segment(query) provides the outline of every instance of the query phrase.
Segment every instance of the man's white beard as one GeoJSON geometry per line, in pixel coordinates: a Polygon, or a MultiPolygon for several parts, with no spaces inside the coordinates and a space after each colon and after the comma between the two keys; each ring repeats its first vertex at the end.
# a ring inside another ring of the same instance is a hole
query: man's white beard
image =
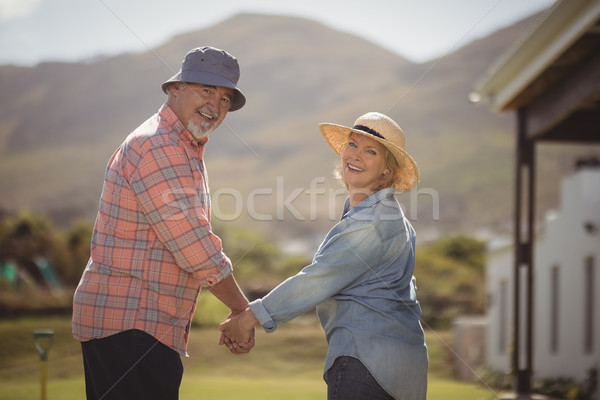
{"type": "Polygon", "coordinates": [[[202,126],[205,124],[201,124],[199,125],[194,123],[194,121],[190,119],[187,125],[187,130],[198,140],[200,140],[208,136],[214,129],[213,125],[211,124],[206,124],[206,126],[202,126]]]}

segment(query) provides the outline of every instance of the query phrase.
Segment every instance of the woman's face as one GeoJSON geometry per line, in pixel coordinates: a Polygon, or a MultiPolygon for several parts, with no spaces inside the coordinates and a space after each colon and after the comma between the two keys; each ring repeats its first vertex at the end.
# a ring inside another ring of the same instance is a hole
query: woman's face
{"type": "Polygon", "coordinates": [[[385,147],[377,141],[365,135],[351,133],[348,142],[344,148],[341,155],[342,166],[341,171],[342,181],[347,185],[348,189],[351,193],[362,192],[367,196],[375,192],[375,188],[386,170],[388,170],[385,160],[385,147]]]}

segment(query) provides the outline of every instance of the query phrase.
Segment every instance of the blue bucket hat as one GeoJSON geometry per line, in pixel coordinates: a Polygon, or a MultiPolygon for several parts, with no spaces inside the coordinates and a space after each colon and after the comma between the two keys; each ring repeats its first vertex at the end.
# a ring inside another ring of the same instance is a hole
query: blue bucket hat
{"type": "Polygon", "coordinates": [[[236,58],[223,50],[208,46],[194,48],[188,52],[184,58],[181,68],[178,73],[162,84],[162,90],[166,93],[169,85],[174,82],[185,82],[196,83],[213,86],[218,86],[230,88],[236,92],[229,111],[234,111],[243,107],[246,101],[245,97],[241,90],[236,86],[240,75],[240,69],[236,58]]]}

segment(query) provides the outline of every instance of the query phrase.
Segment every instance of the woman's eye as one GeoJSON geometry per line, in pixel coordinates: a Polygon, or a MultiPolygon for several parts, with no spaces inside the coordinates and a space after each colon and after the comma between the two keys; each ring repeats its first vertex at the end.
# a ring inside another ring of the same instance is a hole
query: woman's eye
{"type": "Polygon", "coordinates": [[[368,150],[368,153],[372,155],[376,155],[377,153],[373,150],[368,150]]]}
{"type": "Polygon", "coordinates": [[[349,146],[353,147],[357,147],[355,142],[351,142],[353,141],[349,142],[349,146]]]}

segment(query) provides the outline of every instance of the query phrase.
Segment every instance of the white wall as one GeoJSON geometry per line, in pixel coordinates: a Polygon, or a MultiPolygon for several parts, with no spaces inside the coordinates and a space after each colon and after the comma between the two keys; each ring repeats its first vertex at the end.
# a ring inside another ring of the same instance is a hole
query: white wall
{"type": "Polygon", "coordinates": [[[580,170],[562,182],[561,213],[547,222],[543,239],[539,243],[536,249],[535,270],[536,278],[535,304],[537,312],[535,319],[535,344],[534,375],[542,377],[562,375],[572,377],[580,380],[586,378],[586,371],[592,367],[600,368],[600,170],[580,170]],[[585,278],[585,264],[588,257],[593,257],[595,265],[593,286],[596,290],[593,308],[595,312],[594,339],[594,351],[590,354],[584,352],[584,336],[585,278]],[[551,321],[553,314],[551,307],[553,294],[551,284],[553,267],[558,270],[558,315],[558,333],[555,352],[551,350],[551,321]],[[585,223],[596,224],[598,230],[594,233],[586,232],[585,223]]]}
{"type": "MultiPolygon", "coordinates": [[[[600,169],[582,169],[562,182],[561,211],[547,220],[542,232],[538,236],[534,250],[534,329],[533,333],[534,351],[534,378],[553,377],[569,377],[581,381],[587,377],[587,370],[592,367],[600,368],[600,169]],[[594,261],[594,302],[593,351],[587,354],[584,350],[585,262],[591,256],[594,261]],[[553,313],[552,304],[554,297],[552,279],[554,267],[558,271],[557,278],[558,295],[557,314],[553,313]],[[551,348],[553,315],[557,318],[556,344],[554,353],[551,348]],[[586,222],[598,227],[594,234],[585,229],[586,222]]],[[[491,244],[488,251],[487,282],[490,299],[488,311],[489,323],[487,347],[487,365],[499,371],[506,371],[510,369],[513,317],[513,283],[514,255],[512,246],[495,246],[491,244]],[[500,288],[503,281],[507,282],[505,305],[506,313],[505,326],[500,326],[500,288]],[[502,329],[506,330],[508,348],[503,354],[498,348],[502,329]]]]}

